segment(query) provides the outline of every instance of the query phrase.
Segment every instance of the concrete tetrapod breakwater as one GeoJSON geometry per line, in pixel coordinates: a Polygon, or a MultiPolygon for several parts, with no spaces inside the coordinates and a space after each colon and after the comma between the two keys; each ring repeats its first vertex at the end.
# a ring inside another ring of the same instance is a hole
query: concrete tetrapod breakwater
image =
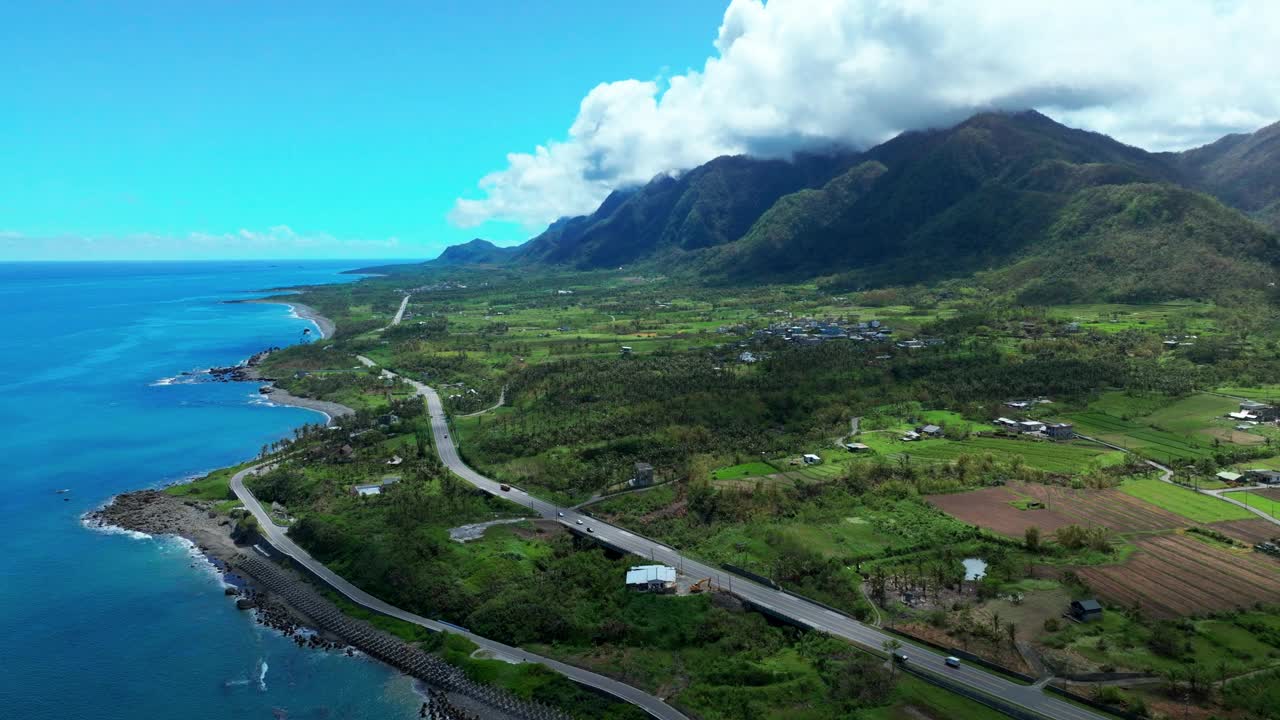
{"type": "Polygon", "coordinates": [[[551,707],[519,698],[502,689],[473,681],[461,670],[441,658],[421,650],[390,634],[348,617],[329,601],[291,577],[275,563],[250,555],[238,555],[231,563],[253,578],[264,588],[277,595],[326,631],[334,634],[353,647],[438,689],[467,697],[510,718],[518,720],[572,720],[571,716],[551,707]]]}

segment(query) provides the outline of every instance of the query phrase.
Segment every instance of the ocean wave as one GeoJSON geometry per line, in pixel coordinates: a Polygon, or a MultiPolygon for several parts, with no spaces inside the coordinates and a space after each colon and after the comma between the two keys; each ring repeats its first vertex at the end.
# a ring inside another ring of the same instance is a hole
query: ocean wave
{"type": "Polygon", "coordinates": [[[173,376],[165,377],[148,384],[152,387],[159,387],[173,385],[177,385],[194,384],[204,382],[210,368],[204,368],[173,376]]]}
{"type": "Polygon", "coordinates": [[[90,517],[92,511],[84,514],[80,518],[82,526],[89,530],[105,534],[122,535],[139,540],[148,540],[153,539],[153,535],[139,531],[128,529],[107,523],[99,518],[90,517]]]}
{"type": "Polygon", "coordinates": [[[266,677],[268,670],[268,664],[265,657],[260,660],[260,668],[258,678],[258,685],[261,692],[267,692],[266,677]]]}

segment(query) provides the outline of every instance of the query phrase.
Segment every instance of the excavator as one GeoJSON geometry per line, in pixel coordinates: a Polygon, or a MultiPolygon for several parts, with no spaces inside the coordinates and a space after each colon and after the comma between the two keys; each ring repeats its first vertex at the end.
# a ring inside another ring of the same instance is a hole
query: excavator
{"type": "Polygon", "coordinates": [[[711,578],[707,577],[692,584],[689,588],[689,593],[701,593],[710,589],[711,578]]]}

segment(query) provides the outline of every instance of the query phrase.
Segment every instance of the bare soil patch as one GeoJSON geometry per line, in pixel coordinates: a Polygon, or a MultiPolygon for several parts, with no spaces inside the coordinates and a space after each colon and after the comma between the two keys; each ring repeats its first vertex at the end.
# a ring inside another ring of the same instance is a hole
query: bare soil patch
{"type": "Polygon", "coordinates": [[[1012,502],[1026,496],[1017,492],[1011,487],[992,487],[969,492],[926,496],[927,501],[947,513],[963,521],[1012,537],[1021,537],[1027,528],[1033,526],[1039,527],[1046,535],[1059,528],[1072,523],[1071,519],[1057,512],[1057,508],[1020,510],[1012,502]]]}
{"type": "Polygon", "coordinates": [[[1250,606],[1256,602],[1274,602],[1280,595],[1280,562],[1257,552],[1234,552],[1217,548],[1180,534],[1169,534],[1137,540],[1138,548],[1128,560],[1120,565],[1080,568],[1075,571],[1097,594],[1110,602],[1131,607],[1139,606],[1149,615],[1159,618],[1170,618],[1250,606]]]}

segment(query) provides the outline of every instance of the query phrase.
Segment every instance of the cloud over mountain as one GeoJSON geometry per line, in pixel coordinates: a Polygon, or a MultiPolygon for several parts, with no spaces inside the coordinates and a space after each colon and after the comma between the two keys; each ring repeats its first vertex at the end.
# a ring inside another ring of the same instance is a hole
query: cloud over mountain
{"type": "Polygon", "coordinates": [[[611,190],[689,168],[722,154],[782,155],[835,145],[869,146],[904,130],[950,125],[979,110],[1035,108],[1069,124],[1102,132],[1147,149],[1179,149],[1208,142],[1228,132],[1252,130],[1280,118],[1280,84],[1274,38],[1280,37],[1280,4],[1265,0],[1134,0],[1130,2],[1014,3],[1003,0],[771,0],[732,0],[704,68],[652,81],[629,79],[599,84],[587,94],[566,137],[508,157],[508,166],[479,180],[483,197],[457,200],[449,219],[464,227],[499,218],[537,226],[562,216],[590,212],[611,190]]]}

